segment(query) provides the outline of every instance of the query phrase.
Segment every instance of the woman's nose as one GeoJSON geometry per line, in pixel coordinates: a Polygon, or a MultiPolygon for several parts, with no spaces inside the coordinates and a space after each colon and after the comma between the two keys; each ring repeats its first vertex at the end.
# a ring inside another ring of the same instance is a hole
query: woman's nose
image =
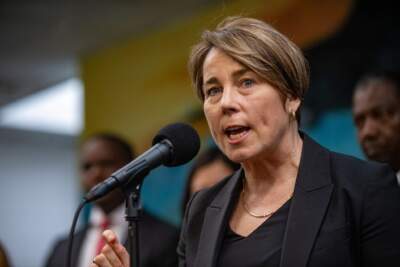
{"type": "Polygon", "coordinates": [[[233,87],[228,87],[224,89],[220,102],[223,113],[226,114],[234,113],[238,111],[239,107],[238,103],[240,99],[240,97],[237,93],[233,87]]]}

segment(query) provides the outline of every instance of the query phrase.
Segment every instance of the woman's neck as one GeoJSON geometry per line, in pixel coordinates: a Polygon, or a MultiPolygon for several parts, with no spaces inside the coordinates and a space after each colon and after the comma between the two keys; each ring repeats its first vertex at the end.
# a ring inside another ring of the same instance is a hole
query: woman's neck
{"type": "Polygon", "coordinates": [[[282,186],[294,185],[297,174],[300,161],[303,142],[297,130],[295,132],[291,132],[285,135],[273,151],[267,151],[261,156],[242,163],[246,179],[246,188],[250,194],[263,194],[274,188],[278,188],[282,186]]]}

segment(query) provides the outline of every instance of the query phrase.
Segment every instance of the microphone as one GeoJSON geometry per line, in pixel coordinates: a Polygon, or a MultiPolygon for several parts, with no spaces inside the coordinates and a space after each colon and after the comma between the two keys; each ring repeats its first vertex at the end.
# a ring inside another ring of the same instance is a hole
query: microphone
{"type": "Polygon", "coordinates": [[[181,165],[188,162],[198,153],[200,146],[200,139],[196,131],[189,125],[182,123],[174,123],[162,128],[154,138],[152,144],[154,145],[148,150],[120,169],[116,171],[108,178],[91,189],[84,198],[88,202],[94,201],[110,192],[117,187],[126,185],[136,178],[136,185],[140,184],[146,174],[162,164],[169,167],[181,165]]]}

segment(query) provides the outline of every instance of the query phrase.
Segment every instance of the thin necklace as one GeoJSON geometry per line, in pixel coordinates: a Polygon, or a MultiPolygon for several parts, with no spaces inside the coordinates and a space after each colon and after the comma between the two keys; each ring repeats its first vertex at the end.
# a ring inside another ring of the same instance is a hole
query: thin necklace
{"type": "Polygon", "coordinates": [[[241,201],[243,207],[246,212],[251,216],[255,218],[266,218],[270,216],[274,213],[274,211],[265,213],[263,214],[258,214],[254,213],[251,211],[250,210],[247,203],[246,203],[244,199],[245,191],[245,184],[243,179],[243,185],[241,201]]]}

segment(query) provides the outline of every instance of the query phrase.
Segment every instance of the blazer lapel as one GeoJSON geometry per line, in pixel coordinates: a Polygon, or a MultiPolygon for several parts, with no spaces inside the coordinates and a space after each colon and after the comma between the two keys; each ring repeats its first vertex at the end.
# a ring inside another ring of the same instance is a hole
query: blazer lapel
{"type": "Polygon", "coordinates": [[[330,174],[329,152],[320,146],[304,134],[304,139],[303,148],[296,185],[288,217],[288,221],[282,247],[281,262],[281,267],[304,267],[306,266],[322,221],[325,215],[330,199],[333,188],[331,181],[330,174]]]}
{"type": "Polygon", "coordinates": [[[207,208],[205,215],[202,229],[199,242],[198,251],[194,265],[196,267],[212,267],[216,266],[217,258],[222,239],[224,235],[231,211],[235,204],[235,201],[230,201],[237,199],[237,195],[239,191],[242,174],[242,170],[235,172],[220,192],[207,208]]]}

